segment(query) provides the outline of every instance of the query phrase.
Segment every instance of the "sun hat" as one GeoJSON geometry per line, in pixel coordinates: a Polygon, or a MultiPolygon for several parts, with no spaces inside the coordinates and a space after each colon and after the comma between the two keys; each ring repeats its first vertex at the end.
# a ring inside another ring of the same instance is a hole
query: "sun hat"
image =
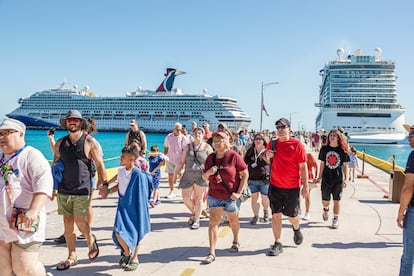
{"type": "Polygon", "coordinates": [[[25,133],[26,128],[25,124],[18,120],[14,119],[9,119],[9,118],[3,120],[0,126],[0,130],[15,130],[19,132],[25,133]]]}
{"type": "Polygon", "coordinates": [[[177,121],[174,125],[174,130],[182,130],[182,124],[178,122],[177,121]]]}
{"type": "Polygon", "coordinates": [[[82,121],[82,125],[84,125],[86,124],[86,120],[82,117],[81,113],[77,110],[70,110],[65,117],[60,119],[60,124],[65,130],[66,128],[66,119],[74,118],[76,119],[80,119],[82,121]]]}

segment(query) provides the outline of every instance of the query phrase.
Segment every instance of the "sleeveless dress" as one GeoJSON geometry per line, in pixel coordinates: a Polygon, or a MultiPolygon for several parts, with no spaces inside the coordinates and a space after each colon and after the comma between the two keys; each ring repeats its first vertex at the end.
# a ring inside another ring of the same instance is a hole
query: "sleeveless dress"
{"type": "Polygon", "coordinates": [[[193,144],[195,143],[191,143],[187,145],[189,148],[186,155],[185,170],[179,184],[179,188],[183,189],[191,187],[194,183],[200,186],[207,187],[209,182],[202,179],[202,175],[204,167],[205,160],[207,159],[207,146],[203,143],[198,147],[193,144]]]}

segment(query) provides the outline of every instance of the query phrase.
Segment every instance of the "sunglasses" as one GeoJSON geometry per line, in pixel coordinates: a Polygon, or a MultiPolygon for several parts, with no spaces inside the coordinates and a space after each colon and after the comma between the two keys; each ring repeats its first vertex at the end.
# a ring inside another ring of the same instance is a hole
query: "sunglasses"
{"type": "Polygon", "coordinates": [[[279,129],[277,130],[281,129],[285,129],[288,127],[284,125],[282,126],[276,125],[276,129],[279,129]]]}
{"type": "Polygon", "coordinates": [[[261,138],[255,138],[255,140],[260,141],[264,139],[261,138]]]}
{"type": "Polygon", "coordinates": [[[71,122],[75,122],[76,123],[80,122],[80,119],[76,118],[68,118],[67,117],[66,122],[70,123],[71,122]]]}
{"type": "Polygon", "coordinates": [[[19,132],[15,130],[3,130],[5,131],[0,131],[0,137],[5,137],[12,133],[19,132]]]}

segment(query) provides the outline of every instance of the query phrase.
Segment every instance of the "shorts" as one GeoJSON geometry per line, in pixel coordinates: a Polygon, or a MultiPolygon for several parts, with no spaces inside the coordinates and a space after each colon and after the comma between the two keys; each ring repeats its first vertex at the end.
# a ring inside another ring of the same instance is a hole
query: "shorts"
{"type": "Polygon", "coordinates": [[[12,243],[13,244],[27,252],[39,252],[42,244],[42,242],[39,242],[35,241],[24,244],[21,244],[16,241],[12,243]]]}
{"type": "Polygon", "coordinates": [[[214,197],[210,196],[208,196],[208,207],[211,208],[224,208],[225,213],[226,212],[233,213],[238,213],[240,210],[241,203],[240,199],[234,200],[230,199],[232,198],[221,200],[223,199],[218,199],[214,197]]]}
{"type": "Polygon", "coordinates": [[[88,210],[91,199],[91,195],[66,195],[58,194],[57,200],[58,206],[58,214],[61,215],[73,215],[84,216],[88,215],[88,210]]]}
{"type": "Polygon", "coordinates": [[[277,213],[282,213],[286,216],[291,217],[295,217],[299,215],[300,211],[300,188],[288,189],[279,188],[272,185],[270,185],[269,190],[269,197],[272,214],[277,213]]]}
{"type": "Polygon", "coordinates": [[[208,181],[204,180],[202,177],[202,171],[200,170],[185,170],[181,178],[178,186],[180,189],[184,189],[192,187],[194,183],[195,184],[202,187],[207,187],[208,185],[208,181]]]}
{"type": "Polygon", "coordinates": [[[158,172],[156,173],[154,174],[156,175],[152,175],[153,187],[155,189],[159,189],[160,181],[161,177],[161,173],[159,172],[158,172]]]}
{"type": "MultiPolygon", "coordinates": [[[[167,172],[165,173],[172,174],[173,174],[176,167],[178,165],[173,163],[167,162],[165,171],[167,172]]],[[[183,169],[178,173],[183,173],[184,170],[183,169]]]]}
{"type": "Polygon", "coordinates": [[[341,200],[343,188],[342,187],[342,183],[340,184],[327,184],[323,183],[322,182],[321,187],[322,200],[326,201],[330,201],[332,195],[333,200],[341,200]]]}
{"type": "Polygon", "coordinates": [[[248,185],[250,189],[251,193],[255,193],[259,192],[263,195],[268,195],[269,189],[269,184],[265,184],[262,180],[248,180],[248,185]]]}

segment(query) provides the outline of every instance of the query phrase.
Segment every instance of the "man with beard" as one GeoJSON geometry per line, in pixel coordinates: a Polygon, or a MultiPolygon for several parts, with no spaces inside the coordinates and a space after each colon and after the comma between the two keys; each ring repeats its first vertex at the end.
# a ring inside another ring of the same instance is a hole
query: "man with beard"
{"type": "Polygon", "coordinates": [[[90,260],[96,259],[99,254],[99,249],[95,235],[91,234],[91,229],[87,219],[89,205],[92,193],[91,187],[92,173],[92,159],[95,161],[98,175],[97,188],[102,187],[102,185],[107,185],[106,178],[106,173],[102,157],[102,153],[97,142],[92,136],[85,134],[81,127],[87,122],[77,110],[72,110],[67,113],[66,117],[60,120],[60,124],[70,133],[56,142],[55,149],[54,164],[60,159],[63,163],[62,181],[58,184],[58,195],[57,199],[58,207],[58,214],[63,215],[64,225],[64,233],[68,250],[68,256],[66,260],[59,263],[56,268],[58,270],[65,270],[78,263],[76,252],[76,237],[74,229],[75,222],[77,226],[86,238],[89,249],[88,256],[90,260]]]}

